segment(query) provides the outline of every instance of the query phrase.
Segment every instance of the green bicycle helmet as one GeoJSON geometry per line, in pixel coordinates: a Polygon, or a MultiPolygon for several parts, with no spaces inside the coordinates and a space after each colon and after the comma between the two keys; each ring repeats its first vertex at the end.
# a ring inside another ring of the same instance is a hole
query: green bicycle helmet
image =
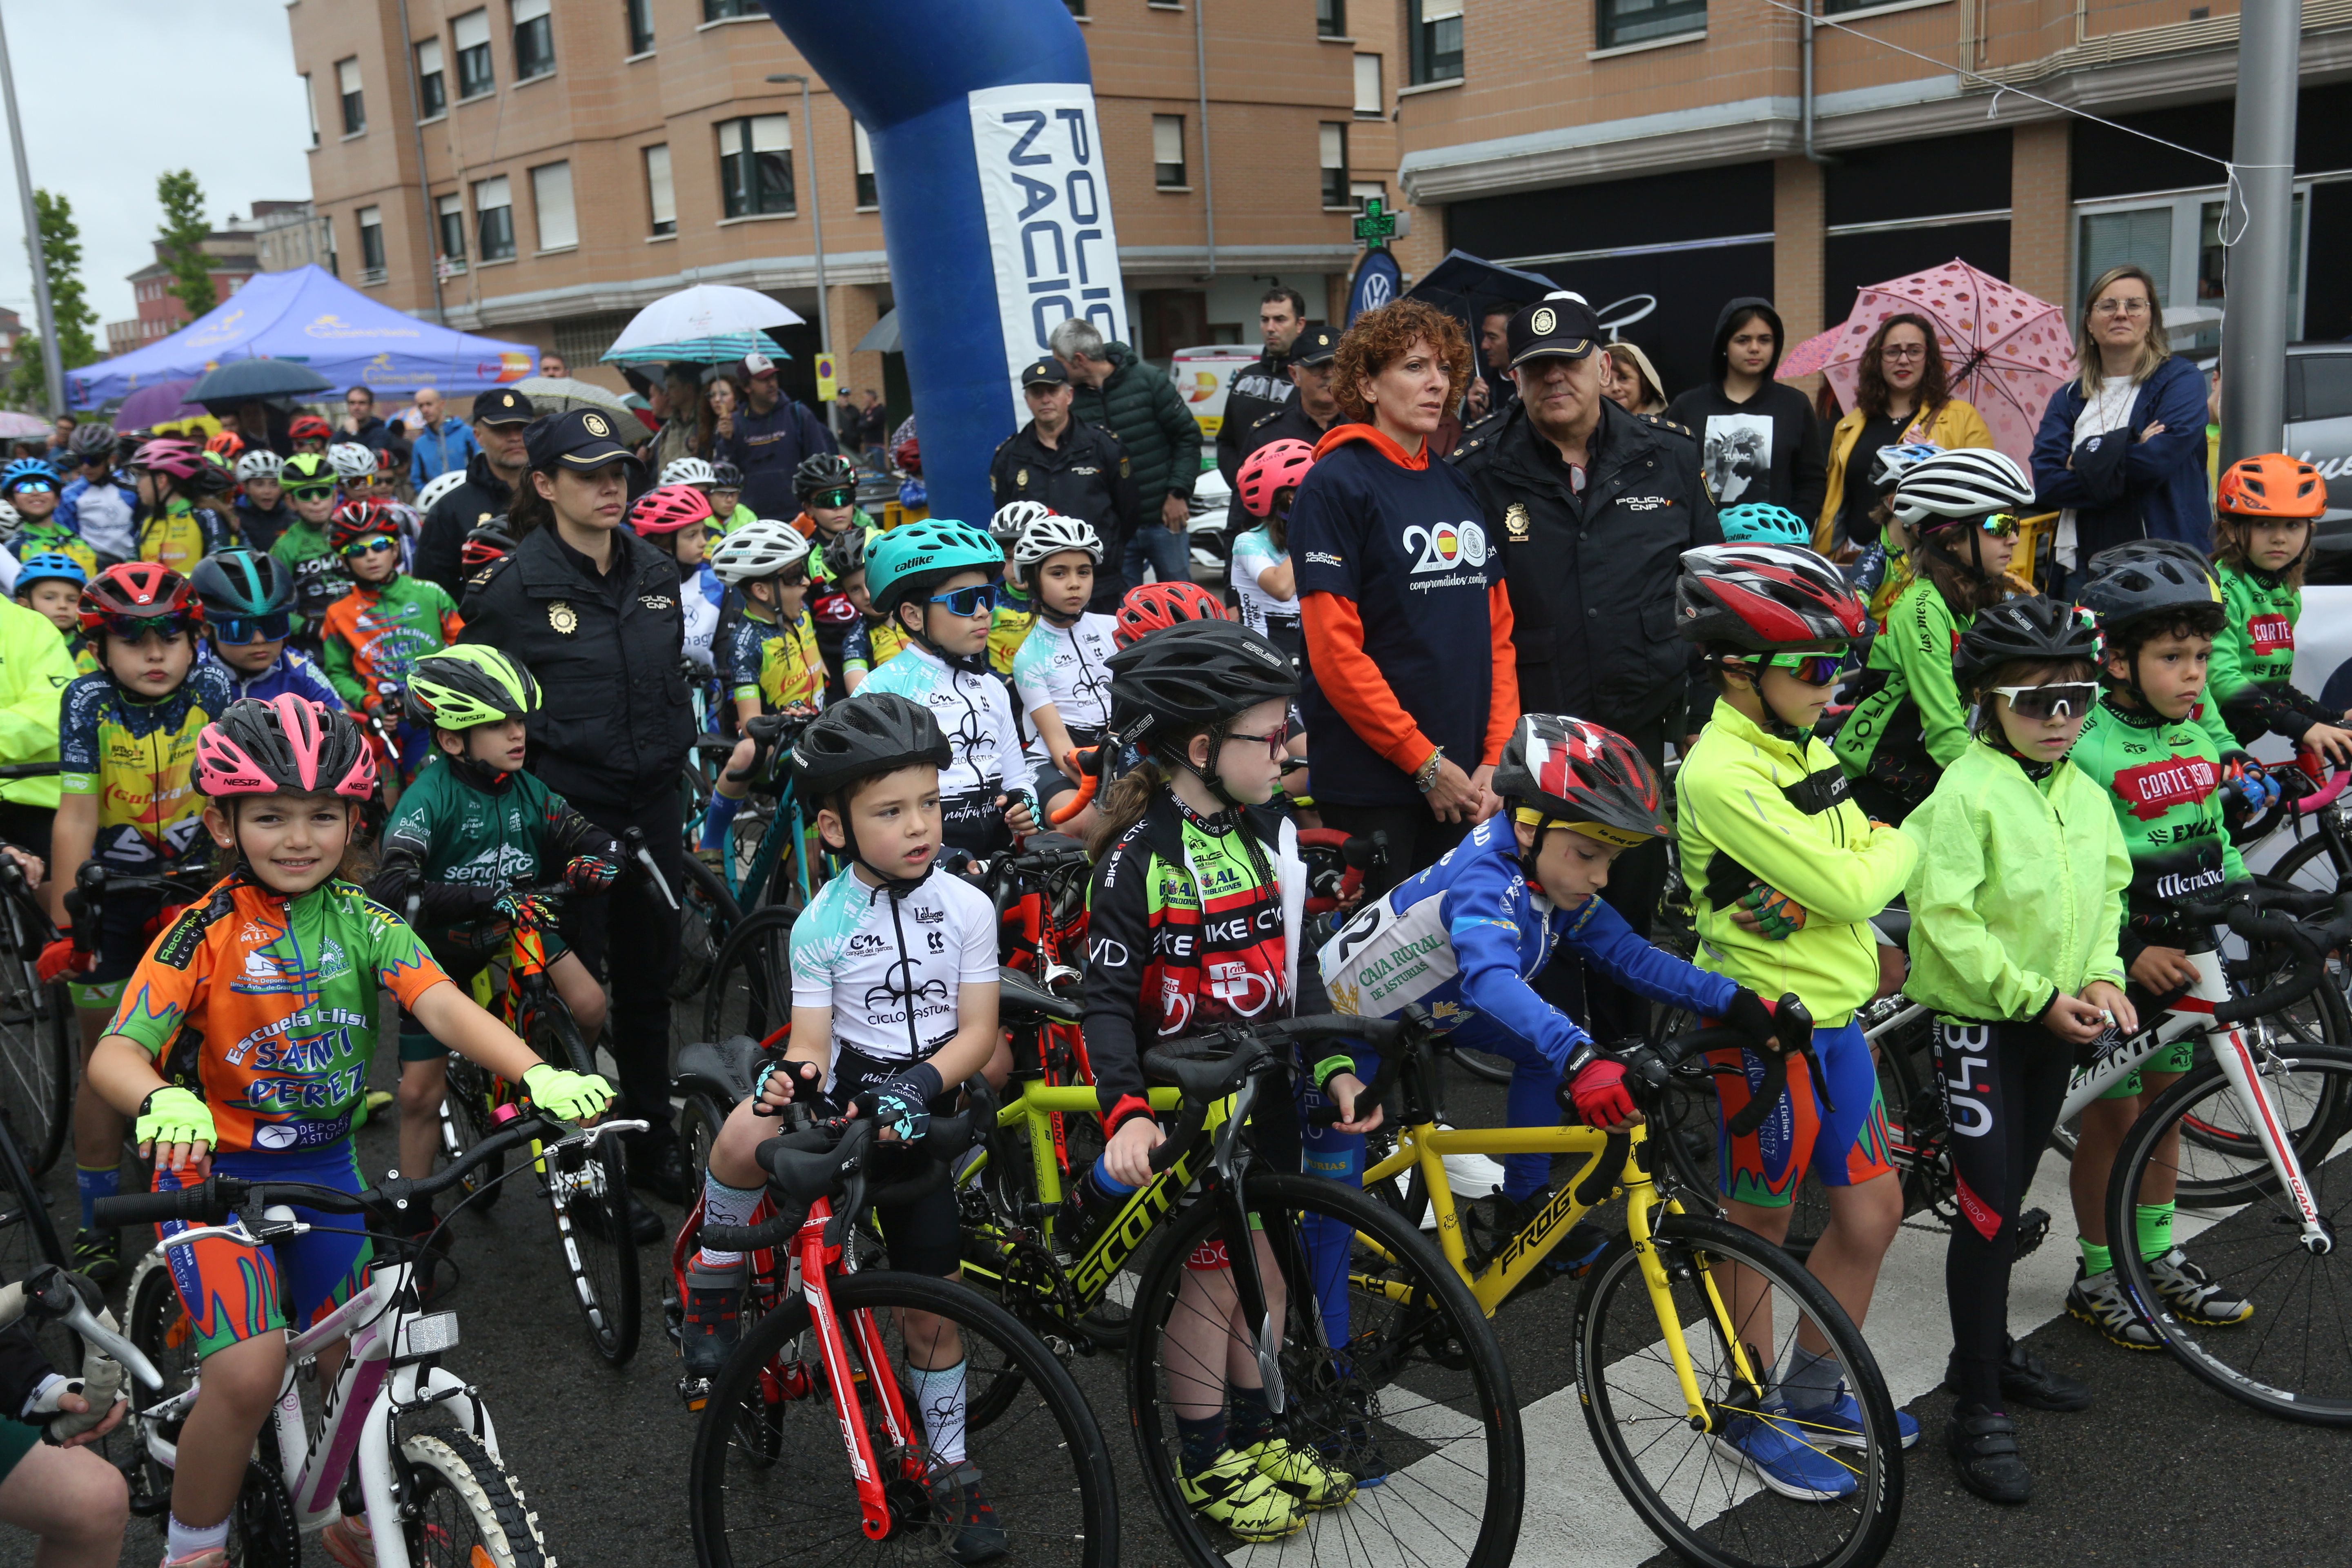
{"type": "Polygon", "coordinates": [[[279,483],[289,498],[299,494],[321,494],[333,490],[341,481],[332,466],[321,454],[303,452],[285,460],[279,471],[279,483]]]}
{"type": "Polygon", "coordinates": [[[410,714],[420,723],[453,731],[512,719],[527,718],[541,708],[540,684],[520,663],[500,650],[480,644],[458,644],[419,658],[411,668],[407,699],[410,714]]]}
{"type": "Polygon", "coordinates": [[[191,585],[210,621],[260,617],[285,610],[291,599],[292,574],[283,563],[265,553],[243,546],[221,550],[199,562],[190,575],[191,585]]]}
{"type": "Polygon", "coordinates": [[[1748,503],[1723,509],[1718,518],[1726,544],[1759,543],[1792,545],[1811,548],[1813,530],[1801,517],[1786,508],[1769,503],[1748,503]]]}
{"type": "Polygon", "coordinates": [[[958,573],[978,570],[995,579],[1004,566],[1003,550],[987,531],[955,520],[930,519],[889,529],[869,546],[866,555],[867,584],[875,610],[887,616],[916,593],[958,573]]]}

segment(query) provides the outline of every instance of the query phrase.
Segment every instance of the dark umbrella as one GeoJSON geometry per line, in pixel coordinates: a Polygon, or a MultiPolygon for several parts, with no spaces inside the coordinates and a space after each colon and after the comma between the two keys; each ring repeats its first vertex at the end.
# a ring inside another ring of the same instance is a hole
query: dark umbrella
{"type": "Polygon", "coordinates": [[[1540,275],[1486,260],[1454,249],[1413,285],[1404,297],[1422,300],[1475,321],[1485,309],[1499,304],[1533,304],[1560,286],[1540,275]]]}
{"type": "Polygon", "coordinates": [[[218,413],[221,409],[258,400],[296,395],[331,389],[331,382],[305,365],[284,360],[251,359],[230,362],[207,372],[185,395],[189,401],[200,403],[218,413]]]}

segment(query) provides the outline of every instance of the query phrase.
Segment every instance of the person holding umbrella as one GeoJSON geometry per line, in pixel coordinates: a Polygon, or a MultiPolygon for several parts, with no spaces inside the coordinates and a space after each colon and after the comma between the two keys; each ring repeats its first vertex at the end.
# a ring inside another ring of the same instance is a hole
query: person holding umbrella
{"type": "Polygon", "coordinates": [[[1878,541],[1870,515],[1893,487],[1892,477],[1882,486],[1869,480],[1876,453],[1885,447],[1923,443],[1944,448],[1990,447],[1995,444],[1985,422],[1970,404],[1951,395],[1948,369],[1934,325],[1916,311],[1891,315],[1874,330],[1859,363],[1854,405],[1835,425],[1830,439],[1825,497],[1813,538],[1814,548],[1833,560],[1850,560],[1878,541]]]}

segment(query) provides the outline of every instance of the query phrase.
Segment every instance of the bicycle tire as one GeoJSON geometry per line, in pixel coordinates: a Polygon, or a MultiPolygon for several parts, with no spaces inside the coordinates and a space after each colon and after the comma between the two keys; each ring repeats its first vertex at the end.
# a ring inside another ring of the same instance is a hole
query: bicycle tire
{"type": "MultiPolygon", "coordinates": [[[[1685,1336],[1703,1394],[1714,1405],[1741,1386],[1727,1354],[1730,1339],[1749,1340],[1744,1327],[1727,1323],[1695,1281],[1721,1261],[1735,1261],[1765,1276],[1779,1297],[1793,1300],[1844,1366],[1868,1445],[1853,1461],[1858,1485],[1853,1498],[1791,1506],[1755,1489],[1743,1462],[1717,1454],[1721,1438],[1690,1430],[1685,1398],[1673,1383],[1657,1315],[1630,1237],[1621,1235],[1603,1253],[1586,1278],[1574,1328],[1578,1386],[1591,1437],[1619,1490],[1658,1539],[1685,1561],[1710,1568],[1862,1568],[1880,1561],[1899,1523],[1905,1479],[1893,1402],[1863,1336],[1822,1285],[1777,1247],[1747,1230],[1710,1218],[1656,1210],[1655,1247],[1675,1287],[1679,1322],[1710,1321],[1713,1334],[1685,1336]],[[1819,1542],[1757,1556],[1748,1539],[1775,1526],[1812,1527],[1819,1542]],[[1614,1418],[1620,1405],[1643,1411],[1651,1426],[1636,1440],[1614,1418]],[[1687,1518],[1675,1498],[1686,1495],[1700,1519],[1687,1518]],[[1610,1310],[1622,1295],[1630,1302],[1620,1322],[1610,1310]],[[1676,1431],[1688,1434],[1690,1445],[1673,1447],[1676,1431]]],[[[1768,1363],[1779,1363],[1795,1334],[1794,1313],[1775,1319],[1776,1342],[1762,1352],[1768,1363]]],[[[1727,1310],[1733,1296],[1726,1279],[1708,1281],[1727,1310]]]]}
{"type": "Polygon", "coordinates": [[[1509,1083],[1517,1066],[1507,1058],[1454,1045],[1448,1042],[1445,1053],[1474,1078],[1491,1084],[1505,1085],[1509,1083]]]}
{"type": "Polygon", "coordinates": [[[1360,1484],[1347,1504],[1307,1515],[1300,1532],[1282,1541],[1249,1543],[1203,1523],[1184,1501],[1179,1479],[1173,1395],[1161,1391],[1168,1333],[1191,1256],[1228,1223],[1215,1194],[1171,1215],[1135,1300],[1129,1393],[1137,1447],[1150,1492],[1184,1561],[1198,1568],[1296,1560],[1302,1550],[1318,1563],[1459,1563],[1476,1568],[1509,1563],[1517,1542],[1527,1476],[1518,1407],[1495,1331],[1463,1282],[1427,1237],[1364,1192],[1321,1178],[1252,1171],[1245,1188],[1287,1289],[1281,1362],[1289,1407],[1283,1418],[1291,1441],[1321,1448],[1360,1484]],[[1318,1226],[1349,1239],[1345,1349],[1334,1351],[1312,1286],[1316,1267],[1305,1237],[1318,1226]],[[1440,1426],[1465,1426],[1456,1443],[1440,1426]]]}
{"type": "MultiPolygon", "coordinates": [[[[126,1377],[123,1386],[129,1394],[133,1412],[142,1412],[184,1391],[194,1380],[199,1365],[192,1325],[178,1297],[170,1268],[160,1252],[150,1252],[137,1265],[126,1297],[126,1337],[149,1359],[162,1378],[163,1387],[151,1390],[137,1379],[126,1377]]],[[[173,1471],[152,1458],[140,1444],[136,1464],[127,1468],[134,1510],[143,1513],[159,1512],[168,1505],[173,1471]]],[[[167,1430],[166,1436],[176,1439],[176,1432],[167,1430]]]]}
{"type": "Polygon", "coordinates": [[[710,1152],[730,1112],[707,1093],[688,1094],[678,1118],[678,1133],[692,1179],[698,1189],[707,1174],[710,1152]]]}
{"type": "MultiPolygon", "coordinates": [[[[0,1116],[5,1116],[29,1172],[37,1176],[48,1171],[63,1152],[70,1127],[79,1033],[68,993],[62,984],[41,985],[33,970],[32,956],[16,945],[14,934],[0,952],[0,1116]]],[[[4,918],[6,931],[23,932],[25,915],[13,910],[4,918]]]]}
{"type": "MultiPolygon", "coordinates": [[[[439,1114],[443,1150],[453,1164],[498,1131],[491,1118],[490,1094],[495,1077],[486,1068],[453,1053],[448,1058],[446,1082],[439,1114]]],[[[503,1151],[490,1154],[459,1179],[460,1205],[485,1215],[504,1193],[505,1154],[503,1151]]]]}
{"type": "Polygon", "coordinates": [[[772,905],[756,910],[735,927],[719,951],[704,1002],[702,1038],[717,1042],[741,1034],[762,1041],[774,1030],[789,1023],[791,1009],[790,945],[796,911],[772,905]]]}
{"type": "Polygon", "coordinates": [[[71,1267],[49,1210],[47,1197],[24,1159],[16,1139],[5,1125],[0,1125],[0,1173],[5,1173],[14,1206],[0,1215],[0,1265],[11,1270],[4,1277],[20,1279],[43,1261],[65,1268],[71,1267]],[[17,1244],[16,1232],[23,1232],[24,1245],[17,1244]]]}
{"type": "MultiPolygon", "coordinates": [[[[2265,1161],[2240,1184],[2251,1189],[2244,1207],[2192,1238],[2193,1258],[2224,1287],[2242,1286],[2254,1309],[2251,1320],[2227,1326],[2193,1323],[2178,1314],[2158,1291],[2151,1263],[2135,1247],[2116,1248],[2116,1275],[2178,1362],[2206,1385],[2267,1415],[2314,1426],[2352,1426],[2352,1372],[2340,1353],[2317,1353],[2352,1335],[2352,1265],[2340,1239],[2352,1232],[2352,1160],[2305,1157],[2304,1173],[2312,1200],[2338,1243],[2331,1251],[2315,1254],[2302,1245],[2300,1215],[2265,1161]],[[2312,1375],[2332,1373],[2327,1387],[2308,1386],[2312,1375]],[[2337,1327],[2326,1329],[2322,1314],[2333,1316],[2337,1327]]],[[[2117,1152],[2105,1200],[2109,1224],[2126,1226],[2109,1234],[2131,1236],[2140,1195],[2159,1163],[2166,1137],[2192,1113],[2218,1121],[2245,1118],[2219,1063],[2206,1063],[2182,1077],[2133,1123],[2117,1152]]],[[[2304,1048],[2282,1055],[2300,1079],[2324,1074],[2352,1092],[2352,1050],[2304,1048]]],[[[2181,1139],[2181,1166],[2222,1156],[2181,1139]]]]}
{"type": "Polygon", "coordinates": [[[473,1434],[455,1428],[436,1428],[407,1436],[400,1446],[400,1458],[410,1478],[411,1513],[404,1524],[409,1555],[415,1568],[543,1568],[550,1562],[537,1513],[527,1503],[520,1485],[473,1434]]]}
{"type": "MultiPolygon", "coordinates": [[[[836,1542],[835,1562],[866,1547],[873,1561],[946,1560],[927,1489],[902,1477],[895,1482],[892,1537],[873,1542],[863,1536],[835,1405],[823,1384],[823,1362],[795,1353],[811,1321],[805,1295],[794,1295],[748,1329],[718,1376],[696,1432],[689,1477],[693,1539],[699,1568],[733,1568],[806,1553],[814,1541],[836,1542]],[[744,1428],[738,1407],[759,1398],[798,1429],[798,1464],[776,1473],[757,1455],[731,1465],[733,1440],[744,1428]],[[735,1537],[757,1531],[761,1546],[739,1554],[735,1537]],[[787,1508],[813,1523],[781,1523],[787,1508]]],[[[871,1313],[887,1338],[896,1333],[901,1308],[933,1313],[957,1323],[968,1362],[984,1339],[983,1365],[1000,1357],[1014,1366],[1034,1403],[1002,1415],[987,1428],[988,1454],[972,1459],[987,1480],[989,1496],[1023,1563],[1108,1568],[1119,1561],[1115,1486],[1108,1448],[1094,1415],[1057,1357],[1001,1307],[954,1281],[872,1269],[831,1279],[828,1291],[845,1328],[856,1313],[871,1313]]],[[[881,1463],[889,1465],[879,1422],[868,1420],[881,1463]]],[[[862,1388],[870,1382],[862,1364],[853,1372],[862,1388]]]]}
{"type": "Polygon", "coordinates": [[[2293,847],[2273,865],[2267,877],[2288,885],[2332,892],[2344,886],[2347,877],[2352,877],[2352,865],[2344,864],[2334,853],[2335,842],[2324,829],[2293,847]],[[2314,860],[2324,855],[2329,858],[2326,868],[2318,875],[2306,880],[2301,875],[2314,860]]]}
{"type": "Polygon", "coordinates": [[[742,912],[719,875],[691,852],[682,859],[683,883],[677,892],[680,905],[680,963],[668,991],[674,1003],[690,1002],[707,985],[720,946],[742,918],[742,912]]]}
{"type": "MultiPolygon", "coordinates": [[[[630,1222],[630,1193],[624,1151],[616,1142],[604,1138],[591,1148],[573,1147],[546,1153],[543,1175],[575,1299],[591,1347],[611,1366],[625,1366],[638,1346],[642,1327],[641,1282],[636,1246],[630,1222]]],[[[545,1062],[570,1063],[572,1072],[594,1072],[594,1058],[562,1002],[550,994],[532,1017],[528,1042],[545,1062]]]]}

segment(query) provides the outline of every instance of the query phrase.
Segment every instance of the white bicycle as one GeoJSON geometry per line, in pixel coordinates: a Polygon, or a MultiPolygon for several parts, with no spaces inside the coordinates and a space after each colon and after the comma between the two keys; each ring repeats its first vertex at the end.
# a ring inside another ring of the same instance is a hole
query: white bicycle
{"type": "MultiPolygon", "coordinates": [[[[296,1564],[300,1538],[347,1513],[366,1513],[380,1568],[553,1568],[536,1516],[504,1464],[496,1429],[475,1388],[440,1365],[440,1357],[460,1342],[454,1311],[423,1312],[409,1260],[377,1263],[365,1286],[314,1326],[288,1339],[286,1376],[232,1515],[230,1557],[240,1564],[296,1564]],[[315,1418],[306,1411],[301,1384],[316,1382],[319,1352],[347,1338],[351,1346],[315,1418]]],[[[310,1230],[286,1205],[384,1220],[401,1206],[456,1185],[477,1167],[536,1137],[556,1148],[644,1129],[643,1121],[609,1121],[582,1131],[537,1116],[520,1115],[436,1174],[421,1180],[394,1176],[357,1195],[308,1183],[247,1180],[216,1174],[183,1191],[102,1199],[97,1222],[109,1226],[187,1222],[191,1227],[166,1238],[140,1263],[129,1292],[130,1338],[92,1339],[123,1362],[135,1381],[129,1427],[145,1461],[131,1472],[133,1512],[158,1516],[167,1509],[178,1435],[200,1392],[194,1334],[173,1282],[172,1250],[214,1237],[259,1248],[310,1230]],[[236,1212],[251,1205],[260,1211],[251,1223],[236,1212]]]]}

